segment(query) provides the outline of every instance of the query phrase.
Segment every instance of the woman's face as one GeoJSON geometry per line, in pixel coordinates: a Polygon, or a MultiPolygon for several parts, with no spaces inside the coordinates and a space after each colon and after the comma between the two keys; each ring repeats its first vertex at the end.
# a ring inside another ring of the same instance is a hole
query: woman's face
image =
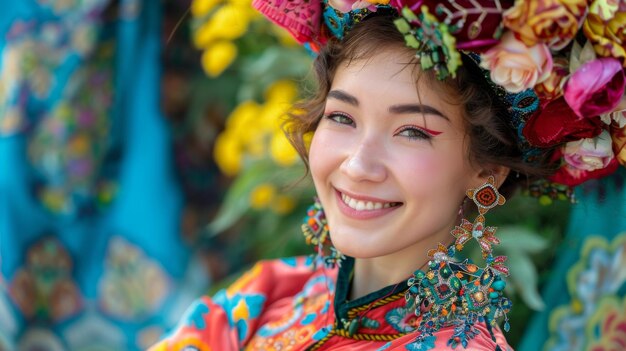
{"type": "Polygon", "coordinates": [[[445,102],[435,90],[430,88],[428,78],[421,79],[416,90],[414,70],[402,63],[410,59],[403,50],[385,50],[373,58],[342,65],[338,68],[326,101],[325,111],[313,138],[309,155],[311,171],[316,189],[326,213],[333,243],[339,251],[356,258],[367,258],[387,256],[401,252],[417,254],[435,246],[437,242],[449,242],[449,232],[456,223],[458,211],[467,189],[481,184],[477,171],[472,169],[467,158],[467,147],[460,107],[445,102]]]}

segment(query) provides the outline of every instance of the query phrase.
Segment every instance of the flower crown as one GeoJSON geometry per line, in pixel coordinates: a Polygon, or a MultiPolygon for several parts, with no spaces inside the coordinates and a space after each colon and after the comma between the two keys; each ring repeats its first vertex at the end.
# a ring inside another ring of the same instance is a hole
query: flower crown
{"type": "Polygon", "coordinates": [[[461,57],[465,53],[481,67],[498,97],[509,109],[512,127],[517,131],[518,141],[527,161],[531,162],[535,150],[554,148],[553,160],[560,168],[549,180],[560,185],[574,186],[594,178],[600,178],[615,172],[620,164],[626,167],[626,101],[624,97],[626,56],[626,1],[592,0],[497,0],[493,1],[477,0],[327,0],[253,0],[253,6],[277,24],[289,30],[296,40],[315,51],[332,36],[340,39],[356,23],[376,12],[394,12],[397,17],[394,24],[404,36],[407,46],[415,49],[423,69],[434,69],[438,78],[454,77],[459,66],[463,64],[461,57]]]}

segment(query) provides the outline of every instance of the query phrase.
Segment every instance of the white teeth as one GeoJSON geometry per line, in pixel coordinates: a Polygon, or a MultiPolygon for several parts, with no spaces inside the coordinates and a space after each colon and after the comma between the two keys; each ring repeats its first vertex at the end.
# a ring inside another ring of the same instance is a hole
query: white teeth
{"type": "Polygon", "coordinates": [[[385,203],[368,201],[362,201],[356,200],[342,193],[341,195],[342,199],[349,207],[354,209],[358,211],[369,210],[375,210],[379,209],[392,207],[392,203],[385,203]]]}

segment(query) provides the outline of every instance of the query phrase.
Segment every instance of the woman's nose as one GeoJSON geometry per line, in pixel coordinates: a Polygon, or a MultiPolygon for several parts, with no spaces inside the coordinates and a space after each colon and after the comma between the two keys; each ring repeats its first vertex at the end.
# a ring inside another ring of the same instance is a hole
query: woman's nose
{"type": "Polygon", "coordinates": [[[365,181],[380,182],[386,179],[386,170],[382,156],[382,154],[376,145],[362,143],[352,152],[347,156],[340,166],[340,170],[354,181],[365,181]]]}

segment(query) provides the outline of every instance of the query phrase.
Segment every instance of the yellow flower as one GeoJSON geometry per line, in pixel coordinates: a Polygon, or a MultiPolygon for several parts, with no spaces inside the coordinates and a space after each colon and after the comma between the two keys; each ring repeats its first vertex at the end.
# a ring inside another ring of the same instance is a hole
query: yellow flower
{"type": "Polygon", "coordinates": [[[242,158],[241,147],[237,139],[235,138],[226,131],[220,134],[216,139],[214,151],[214,158],[217,165],[224,174],[228,176],[235,176],[240,171],[242,158]]]}
{"type": "Polygon", "coordinates": [[[600,0],[595,0],[590,6],[588,15],[583,25],[583,29],[586,36],[592,43],[597,54],[603,57],[614,57],[621,61],[623,66],[626,66],[626,4],[622,2],[617,9],[609,7],[608,2],[600,0]],[[609,14],[614,14],[609,18],[605,19],[609,14]],[[602,6],[603,3],[607,6],[602,6]]]}
{"type": "Polygon", "coordinates": [[[271,203],[274,198],[276,192],[276,188],[271,184],[265,183],[259,185],[251,192],[250,197],[250,204],[252,208],[257,210],[262,209],[266,207],[271,203]]]}
{"type": "Polygon", "coordinates": [[[504,14],[503,21],[504,25],[511,29],[522,42],[530,47],[540,42],[544,42],[550,47],[558,50],[566,46],[575,36],[578,30],[579,26],[587,11],[587,0],[537,0],[535,1],[516,1],[514,6],[507,10],[504,14]]]}
{"type": "Polygon", "coordinates": [[[232,40],[239,38],[247,31],[250,19],[249,10],[240,6],[236,6],[232,4],[226,4],[215,11],[208,21],[201,26],[194,34],[194,44],[199,48],[204,48],[208,46],[214,41],[221,39],[232,40]]]}
{"type": "Polygon", "coordinates": [[[296,83],[291,80],[283,79],[275,82],[266,89],[265,93],[265,97],[266,101],[270,102],[283,103],[292,103],[296,98],[298,94],[298,89],[296,83]]]}
{"type": "Polygon", "coordinates": [[[292,197],[284,195],[279,195],[272,204],[271,209],[276,213],[280,215],[284,215],[289,213],[295,208],[296,202],[292,197]]]}
{"type": "Polygon", "coordinates": [[[281,124],[285,121],[286,113],[292,104],[286,102],[282,102],[268,101],[263,107],[259,116],[258,117],[258,125],[259,131],[270,133],[281,130],[281,124]]]}
{"type": "Polygon", "coordinates": [[[201,17],[207,15],[215,6],[221,2],[221,0],[193,0],[191,4],[191,8],[190,8],[192,16],[197,17],[201,17]]]}
{"type": "Polygon", "coordinates": [[[255,123],[255,119],[259,117],[261,109],[261,106],[255,102],[250,100],[247,100],[238,105],[230,114],[227,119],[226,124],[226,128],[234,132],[237,132],[241,130],[250,129],[255,123]]]}
{"type": "Polygon", "coordinates": [[[233,4],[233,5],[245,8],[252,8],[252,1],[250,0],[229,0],[229,3],[233,4]]]}
{"type": "Polygon", "coordinates": [[[597,0],[592,2],[589,8],[590,12],[599,16],[602,20],[606,21],[611,19],[619,9],[619,3],[617,2],[602,0],[597,0]]]}
{"type": "Polygon", "coordinates": [[[210,46],[202,55],[202,64],[203,68],[208,75],[212,77],[215,77],[221,74],[234,60],[237,54],[237,47],[232,42],[226,41],[220,41],[210,46]]]}
{"type": "Polygon", "coordinates": [[[281,166],[286,167],[290,166],[296,163],[298,159],[298,155],[296,151],[290,143],[282,131],[278,131],[272,134],[272,138],[270,144],[270,154],[272,158],[277,164],[281,166]]]}
{"type": "Polygon", "coordinates": [[[246,153],[255,158],[260,158],[265,155],[266,151],[266,141],[267,137],[266,133],[256,131],[251,128],[248,133],[240,137],[242,144],[245,145],[245,149],[246,153]]]}
{"type": "Polygon", "coordinates": [[[266,151],[266,145],[268,137],[267,128],[262,126],[261,118],[263,114],[262,112],[264,108],[253,101],[248,100],[243,102],[234,109],[229,116],[226,123],[226,127],[229,133],[238,140],[239,144],[242,146],[242,150],[254,157],[260,157],[264,155],[266,151]]]}

